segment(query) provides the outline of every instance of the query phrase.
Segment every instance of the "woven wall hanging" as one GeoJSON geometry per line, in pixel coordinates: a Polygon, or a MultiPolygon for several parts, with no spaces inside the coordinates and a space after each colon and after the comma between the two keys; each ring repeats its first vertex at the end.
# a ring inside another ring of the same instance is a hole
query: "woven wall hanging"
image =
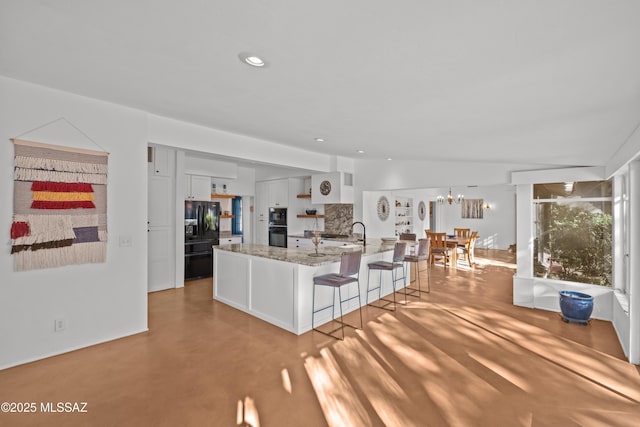
{"type": "Polygon", "coordinates": [[[56,267],[73,264],[106,262],[107,222],[107,184],[108,152],[87,150],[13,139],[15,151],[14,197],[14,215],[11,230],[12,247],[11,252],[14,257],[14,270],[18,271],[56,267]]]}

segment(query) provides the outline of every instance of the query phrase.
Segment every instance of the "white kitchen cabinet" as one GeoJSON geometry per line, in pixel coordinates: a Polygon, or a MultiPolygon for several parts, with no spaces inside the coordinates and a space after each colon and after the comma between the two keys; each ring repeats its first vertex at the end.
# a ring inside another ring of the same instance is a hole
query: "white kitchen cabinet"
{"type": "Polygon", "coordinates": [[[186,186],[185,199],[188,200],[211,201],[211,177],[207,176],[195,175],[187,175],[185,180],[186,186]]]}
{"type": "Polygon", "coordinates": [[[256,221],[255,228],[255,243],[261,245],[268,245],[268,191],[267,182],[256,182],[255,207],[255,217],[256,221]]]}
{"type": "Polygon", "coordinates": [[[152,174],[159,176],[171,176],[170,154],[168,148],[162,147],[155,147],[148,147],[151,151],[151,157],[150,161],[152,168],[152,174]]]}
{"type": "Polygon", "coordinates": [[[288,236],[287,247],[290,248],[313,248],[314,246],[312,242],[311,238],[289,237],[288,236]]]}
{"type": "Polygon", "coordinates": [[[220,245],[227,244],[241,244],[242,242],[242,237],[240,236],[233,236],[229,237],[220,237],[219,239],[219,243],[220,245]]]}
{"type": "Polygon", "coordinates": [[[255,207],[256,226],[255,231],[255,243],[261,245],[268,245],[269,223],[269,208],[274,207],[283,208],[288,206],[289,194],[289,186],[287,178],[282,180],[266,181],[256,182],[255,207]]]}
{"type": "Polygon", "coordinates": [[[289,185],[288,180],[267,181],[268,201],[268,207],[276,207],[283,208],[288,206],[289,198],[289,185]]]}
{"type": "MultiPolygon", "coordinates": [[[[314,246],[311,238],[289,237],[287,243],[289,248],[314,248],[314,246]]],[[[353,242],[344,241],[338,240],[332,240],[322,239],[319,244],[319,248],[326,247],[333,247],[346,246],[353,245],[353,242]]]]}
{"type": "Polygon", "coordinates": [[[333,247],[346,246],[353,245],[353,242],[342,241],[338,240],[322,240],[320,243],[320,247],[333,247]]]}

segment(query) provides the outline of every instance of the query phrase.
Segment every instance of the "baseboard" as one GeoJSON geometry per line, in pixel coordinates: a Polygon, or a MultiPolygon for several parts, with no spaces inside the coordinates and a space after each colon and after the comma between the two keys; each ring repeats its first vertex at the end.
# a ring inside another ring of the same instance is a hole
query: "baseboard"
{"type": "Polygon", "coordinates": [[[84,345],[73,347],[67,349],[59,352],[54,352],[41,355],[37,357],[27,359],[19,360],[9,364],[4,365],[0,365],[0,371],[29,363],[35,362],[51,357],[57,356],[75,351],[96,345],[102,344],[135,335],[142,333],[148,332],[149,328],[144,328],[144,329],[126,334],[109,338],[103,340],[97,341],[84,345]]]}

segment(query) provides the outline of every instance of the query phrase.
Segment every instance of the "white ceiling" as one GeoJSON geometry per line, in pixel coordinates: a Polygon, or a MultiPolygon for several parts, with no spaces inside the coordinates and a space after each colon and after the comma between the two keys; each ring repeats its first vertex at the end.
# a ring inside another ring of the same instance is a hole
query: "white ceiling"
{"type": "Polygon", "coordinates": [[[634,0],[405,0],[325,0],[321,1],[199,0],[2,0],[0,7],[0,74],[140,109],[157,114],[314,151],[350,157],[501,162],[560,165],[602,165],[613,155],[640,123],[640,1],[634,0]],[[268,60],[267,68],[255,69],[241,63],[237,55],[242,52],[257,53],[268,60]],[[315,136],[327,139],[324,144],[314,142],[315,136]]]}

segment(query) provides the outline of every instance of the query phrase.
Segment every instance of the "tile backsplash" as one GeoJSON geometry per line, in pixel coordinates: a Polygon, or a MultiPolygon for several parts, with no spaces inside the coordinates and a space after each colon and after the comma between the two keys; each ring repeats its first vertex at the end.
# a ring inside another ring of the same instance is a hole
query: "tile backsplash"
{"type": "Polygon", "coordinates": [[[324,209],[324,227],[326,232],[340,234],[350,234],[353,221],[353,204],[325,204],[324,209]]]}

